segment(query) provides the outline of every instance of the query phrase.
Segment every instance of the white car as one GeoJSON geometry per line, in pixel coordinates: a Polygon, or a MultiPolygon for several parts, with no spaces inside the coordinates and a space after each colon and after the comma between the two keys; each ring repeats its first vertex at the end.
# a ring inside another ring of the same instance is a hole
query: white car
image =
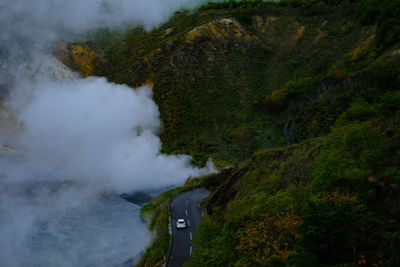
{"type": "Polygon", "coordinates": [[[178,219],[176,225],[177,229],[182,229],[186,228],[186,224],[184,219],[178,219]]]}

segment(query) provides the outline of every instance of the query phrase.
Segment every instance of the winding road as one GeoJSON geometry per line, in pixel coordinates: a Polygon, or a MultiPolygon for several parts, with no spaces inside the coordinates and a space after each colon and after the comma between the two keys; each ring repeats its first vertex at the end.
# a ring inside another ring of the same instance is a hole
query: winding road
{"type": "Polygon", "coordinates": [[[196,227],[202,219],[202,212],[200,208],[200,202],[209,195],[209,191],[205,189],[196,189],[180,195],[172,201],[171,206],[172,243],[171,254],[167,266],[170,267],[181,267],[184,262],[188,260],[193,250],[192,238],[196,227]],[[176,229],[176,220],[180,218],[185,219],[186,225],[186,229],[176,229]]]}

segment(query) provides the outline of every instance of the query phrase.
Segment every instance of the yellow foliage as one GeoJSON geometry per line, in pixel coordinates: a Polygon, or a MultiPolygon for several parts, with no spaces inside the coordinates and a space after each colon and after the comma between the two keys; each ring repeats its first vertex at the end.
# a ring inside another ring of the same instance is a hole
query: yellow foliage
{"type": "Polygon", "coordinates": [[[322,28],[318,28],[318,33],[313,42],[315,43],[317,42],[324,37],[325,37],[325,36],[327,33],[327,31],[324,31],[320,29],[322,28]]]}
{"type": "Polygon", "coordinates": [[[292,42],[293,44],[297,42],[302,36],[304,32],[305,28],[304,24],[303,26],[300,26],[300,27],[297,31],[292,37],[292,42]]]}
{"type": "Polygon", "coordinates": [[[95,72],[98,62],[98,56],[95,51],[89,49],[81,45],[76,44],[72,44],[71,47],[71,55],[73,59],[75,67],[81,72],[84,77],[96,75],[96,70],[95,72]]]}
{"type": "Polygon", "coordinates": [[[263,265],[270,263],[273,257],[275,257],[286,261],[292,253],[290,245],[294,240],[298,240],[302,237],[297,232],[298,227],[302,224],[302,219],[291,211],[289,212],[284,212],[278,217],[271,215],[273,214],[266,213],[258,220],[252,222],[238,232],[239,240],[239,244],[236,248],[240,253],[245,254],[251,265],[251,262],[263,265]]]}
{"type": "Polygon", "coordinates": [[[375,37],[375,34],[372,34],[368,39],[364,41],[358,46],[356,48],[353,52],[352,58],[350,59],[355,60],[356,60],[363,51],[368,47],[371,42],[375,37]]]}
{"type": "Polygon", "coordinates": [[[271,93],[270,98],[272,103],[275,104],[283,103],[287,96],[288,95],[287,90],[284,86],[282,89],[276,90],[271,93]]]}
{"type": "Polygon", "coordinates": [[[199,26],[201,27],[197,27],[190,31],[186,34],[186,38],[185,41],[187,42],[191,42],[198,37],[202,35],[202,27],[205,27],[203,26],[199,26]]]}
{"type": "Polygon", "coordinates": [[[102,61],[101,56],[94,51],[82,45],[78,44],[67,44],[59,42],[55,44],[53,48],[54,52],[59,60],[69,67],[81,73],[85,77],[99,75],[101,71],[102,67],[102,61]]]}
{"type": "Polygon", "coordinates": [[[148,78],[145,82],[145,86],[146,85],[152,88],[154,87],[154,81],[152,79],[148,78]]]}

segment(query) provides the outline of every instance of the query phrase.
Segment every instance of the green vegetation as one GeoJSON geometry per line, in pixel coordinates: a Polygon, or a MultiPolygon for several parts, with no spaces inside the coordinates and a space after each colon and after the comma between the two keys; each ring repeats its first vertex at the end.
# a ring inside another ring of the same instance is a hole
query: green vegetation
{"type": "MultiPolygon", "coordinates": [[[[332,104],[340,112],[326,134],[285,148],[260,151],[242,165],[228,181],[207,200],[209,217],[203,224],[195,237],[198,246],[187,266],[197,266],[201,261],[213,266],[221,264],[225,266],[281,266],[286,265],[317,266],[347,264],[396,266],[400,259],[396,251],[400,248],[399,236],[400,222],[397,218],[399,183],[399,166],[400,133],[398,112],[400,108],[399,88],[400,58],[392,53],[383,56],[367,68],[356,73],[334,78],[333,86],[314,100],[324,102],[315,114],[332,104]],[[211,236],[202,230],[212,226],[215,233],[211,236]],[[229,251],[226,257],[222,257],[221,251],[229,251]]],[[[299,106],[300,97],[290,95],[290,82],[283,87],[285,100],[299,106]]],[[[290,114],[286,105],[279,109],[280,114],[290,114]]],[[[302,84],[312,81],[307,79],[297,83],[302,84]]]]}
{"type": "MultiPolygon", "coordinates": [[[[161,135],[164,153],[187,153],[193,156],[196,164],[202,165],[210,155],[221,166],[237,164],[248,158],[257,150],[296,143],[311,137],[327,134],[339,115],[346,109],[353,99],[345,86],[339,94],[346,101],[333,101],[326,95],[335,85],[335,90],[340,90],[336,83],[343,83],[353,75],[373,63],[386,51],[377,40],[377,30],[374,24],[365,24],[357,14],[358,3],[341,4],[322,14],[304,14],[307,5],[253,1],[211,3],[195,13],[179,12],[167,23],[154,31],[146,32],[142,28],[129,29],[121,33],[98,31],[87,45],[101,54],[105,62],[104,75],[111,81],[136,87],[145,84],[153,85],[154,99],[159,106],[163,125],[161,135]],[[246,20],[237,12],[244,8],[248,14],[246,20]]],[[[330,5],[335,3],[325,2],[330,5]]]]}
{"type": "Polygon", "coordinates": [[[200,187],[204,187],[211,190],[215,189],[217,185],[221,183],[221,179],[225,179],[230,172],[230,170],[225,170],[218,175],[214,174],[202,176],[197,178],[191,178],[186,181],[184,185],[164,192],[151,202],[147,203],[142,209],[141,213],[141,217],[147,221],[149,225],[149,229],[154,232],[155,237],[150,247],[147,248],[139,263],[135,266],[160,266],[167,261],[170,245],[171,237],[169,233],[170,214],[169,209],[169,203],[177,196],[181,193],[200,187]]]}
{"type": "Polygon", "coordinates": [[[299,144],[283,148],[260,151],[247,161],[216,191],[205,201],[209,216],[199,227],[194,239],[197,248],[189,262],[184,266],[199,266],[203,263],[212,266],[282,266],[286,265],[313,266],[366,263],[371,266],[376,265],[395,266],[400,259],[397,252],[400,247],[399,236],[400,223],[397,219],[399,184],[398,157],[400,130],[390,116],[379,120],[364,118],[367,122],[350,122],[344,126],[333,128],[330,134],[322,138],[313,138],[299,144]]]}
{"type": "Polygon", "coordinates": [[[142,259],[141,266],[160,266],[168,252],[168,201],[181,191],[200,186],[211,186],[215,189],[205,203],[208,215],[194,236],[196,247],[187,266],[351,266],[356,265],[381,266],[399,266],[400,232],[399,206],[400,177],[400,2],[388,0],[283,0],[278,3],[258,1],[230,1],[207,4],[194,13],[179,12],[166,24],[150,33],[138,28],[119,33],[98,31],[86,45],[99,53],[104,61],[104,75],[111,81],[136,87],[145,84],[153,85],[154,99],[159,106],[163,127],[161,134],[164,153],[187,153],[192,155],[194,164],[201,165],[211,156],[219,166],[234,166],[234,171],[192,181],[181,188],[166,192],[143,209],[143,216],[152,215],[150,226],[157,234],[154,242],[142,259]]]}

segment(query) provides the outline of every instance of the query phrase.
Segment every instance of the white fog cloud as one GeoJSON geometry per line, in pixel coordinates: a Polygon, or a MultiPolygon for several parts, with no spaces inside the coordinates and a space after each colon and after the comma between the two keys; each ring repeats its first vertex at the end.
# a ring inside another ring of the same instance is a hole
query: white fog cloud
{"type": "Polygon", "coordinates": [[[134,90],[126,86],[107,82],[105,78],[96,78],[92,77],[63,83],[57,82],[50,82],[35,84],[22,84],[21,87],[28,96],[30,102],[21,108],[18,97],[11,97],[9,104],[12,110],[14,106],[20,109],[20,119],[23,123],[23,130],[17,146],[29,152],[27,159],[41,166],[46,166],[57,173],[56,177],[63,179],[70,177],[92,182],[99,182],[120,192],[181,184],[188,176],[196,176],[212,170],[194,168],[189,164],[190,158],[186,156],[163,155],[159,153],[162,145],[157,134],[161,126],[158,109],[152,98],[151,88],[145,86],[134,90]],[[26,93],[26,88],[30,88],[30,93],[26,93]]]}
{"type": "Polygon", "coordinates": [[[161,25],[176,11],[182,7],[191,8],[208,1],[190,0],[38,0],[0,0],[0,64],[7,72],[7,81],[0,80],[0,87],[5,84],[12,84],[10,96],[2,105],[17,114],[21,130],[10,135],[8,130],[6,136],[0,136],[0,140],[26,152],[15,156],[0,156],[0,266],[77,266],[82,265],[111,266],[130,255],[138,255],[149,242],[151,237],[137,215],[138,210],[132,210],[136,217],[130,218],[128,213],[117,213],[118,201],[106,201],[109,208],[103,211],[100,202],[105,195],[155,189],[182,184],[188,177],[216,171],[211,164],[201,169],[191,166],[189,157],[184,155],[164,155],[159,152],[162,144],[157,135],[161,127],[158,109],[152,98],[151,88],[142,87],[135,90],[126,86],[110,83],[103,78],[76,79],[64,69],[58,71],[73,81],[52,81],[52,74],[45,71],[57,67],[56,61],[49,56],[52,42],[58,40],[73,41],[76,36],[83,37],[87,31],[108,27],[116,29],[121,26],[134,26],[141,25],[148,30],[161,25]],[[133,229],[126,232],[115,232],[113,223],[126,221],[126,225],[134,225],[133,229]],[[92,248],[99,250],[95,260],[82,261],[92,248]],[[109,225],[108,231],[103,232],[101,226],[95,231],[99,216],[109,225]],[[109,253],[114,255],[111,261],[103,261],[109,253]],[[83,232],[68,236],[77,229],[83,232]],[[32,78],[40,72],[40,77],[32,78]],[[109,218],[108,213],[117,218],[109,218]]]}
{"type": "Polygon", "coordinates": [[[2,35],[2,41],[13,40],[14,37],[20,37],[45,40],[57,38],[66,38],[65,33],[75,33],[80,34],[86,31],[104,27],[115,28],[125,25],[142,25],[145,29],[149,30],[160,25],[168,20],[174,12],[182,8],[186,8],[191,9],[208,1],[205,0],[94,0],[71,0],[67,1],[61,0],[0,0],[0,21],[3,30],[2,35]]]}
{"type": "MultiPolygon", "coordinates": [[[[99,205],[104,194],[118,195],[127,192],[154,190],[181,184],[190,176],[197,176],[215,171],[211,164],[206,168],[199,169],[190,165],[190,157],[183,155],[165,155],[160,153],[161,142],[157,134],[161,126],[157,105],[151,100],[152,92],[150,87],[142,87],[135,90],[126,86],[107,82],[105,78],[76,79],[70,82],[41,82],[21,83],[16,86],[7,103],[8,108],[19,112],[19,117],[23,130],[16,134],[14,145],[20,149],[27,151],[25,155],[0,157],[0,247],[0,265],[13,266],[23,266],[31,260],[39,266],[56,264],[60,266],[80,266],[80,250],[92,247],[108,250],[105,254],[95,250],[95,262],[108,255],[113,248],[115,256],[126,250],[125,243],[130,242],[131,249],[117,257],[120,261],[131,255],[136,255],[148,245],[150,237],[138,216],[132,219],[135,225],[133,229],[122,235],[120,244],[114,240],[113,226],[106,232],[99,226],[100,233],[94,233],[101,240],[95,245],[90,245],[93,234],[91,229],[98,222],[98,217],[86,219],[99,205]],[[81,249],[76,249],[74,244],[66,248],[62,246],[64,239],[73,239],[70,225],[65,225],[65,219],[71,218],[69,214],[77,214],[83,225],[91,225],[87,231],[81,231],[82,239],[73,241],[81,243],[81,249]],[[49,236],[44,246],[36,241],[43,231],[44,224],[47,230],[43,233],[49,236]],[[58,240],[53,247],[45,247],[52,240],[58,240]],[[71,250],[67,256],[59,254],[66,249],[71,250]]],[[[110,221],[123,223],[125,213],[110,221]]],[[[92,258],[88,261],[94,263],[92,258]]]]}

